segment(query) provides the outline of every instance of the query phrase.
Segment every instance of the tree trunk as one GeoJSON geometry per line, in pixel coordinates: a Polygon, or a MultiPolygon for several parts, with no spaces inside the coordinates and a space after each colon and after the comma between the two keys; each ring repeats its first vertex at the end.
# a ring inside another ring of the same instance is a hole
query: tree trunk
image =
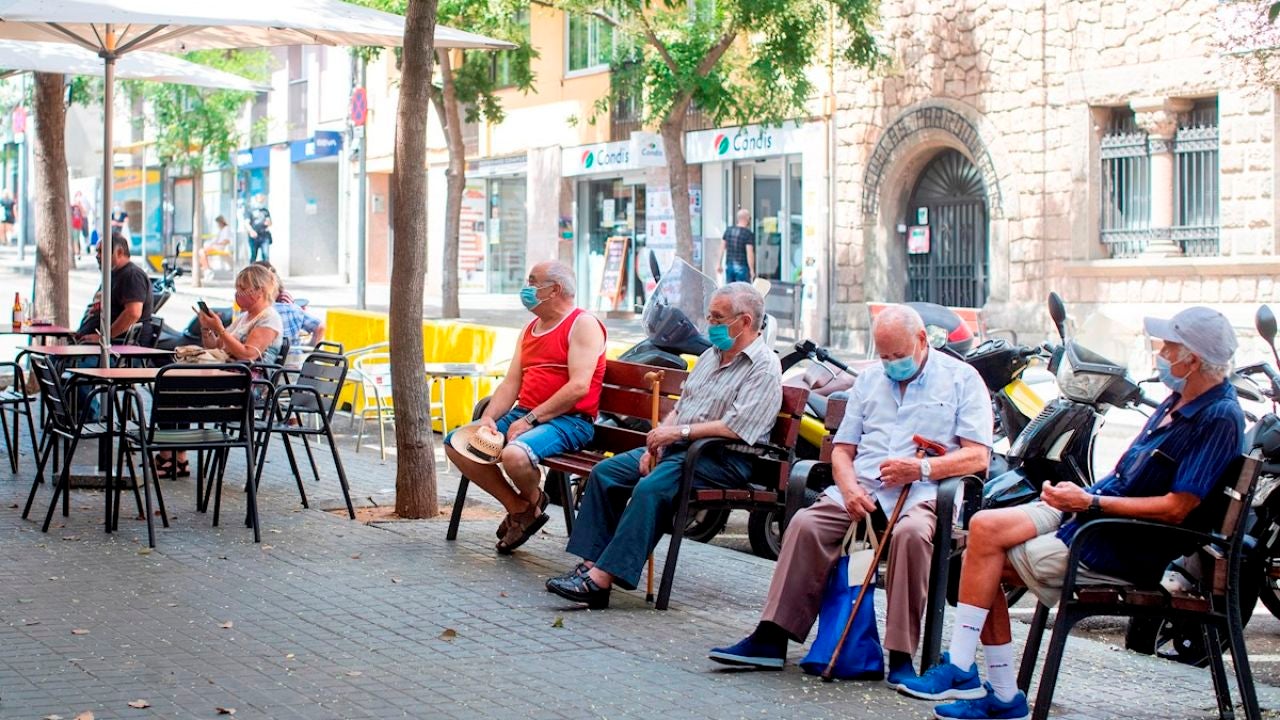
{"type": "Polygon", "coordinates": [[[460,318],[459,291],[460,219],[465,182],[465,143],[462,135],[460,106],[457,96],[449,50],[437,51],[436,57],[442,79],[442,90],[431,95],[446,138],[449,160],[447,174],[447,186],[442,285],[442,318],[460,318]]]}
{"type": "Polygon", "coordinates": [[[433,436],[429,418],[429,401],[423,368],[423,305],[427,241],[427,175],[426,171],[427,109],[430,101],[437,0],[409,0],[405,22],[404,55],[396,130],[393,179],[395,209],[393,214],[394,238],[390,322],[392,382],[397,396],[396,438],[397,444],[396,513],[404,518],[430,518],[438,515],[438,506],[433,436]]]}
{"type": "Polygon", "coordinates": [[[684,127],[689,101],[685,100],[676,104],[659,126],[664,145],[672,203],[675,217],[674,222],[676,234],[676,251],[678,256],[693,265],[693,254],[694,242],[689,200],[688,171],[683,145],[684,127]]]}
{"type": "Polygon", "coordinates": [[[34,105],[35,115],[34,177],[37,199],[33,215],[37,249],[35,294],[33,316],[51,320],[59,325],[69,326],[69,273],[71,268],[68,185],[68,174],[65,146],[65,82],[62,74],[35,73],[34,105]]]}

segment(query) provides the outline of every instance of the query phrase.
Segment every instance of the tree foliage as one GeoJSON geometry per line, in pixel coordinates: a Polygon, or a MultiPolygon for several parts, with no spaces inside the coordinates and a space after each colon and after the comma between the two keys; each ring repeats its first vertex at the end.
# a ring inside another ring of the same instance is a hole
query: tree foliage
{"type": "MultiPolygon", "coordinates": [[[[255,93],[229,90],[214,90],[179,84],[126,81],[122,84],[131,96],[144,98],[149,107],[149,116],[153,118],[157,156],[163,163],[183,169],[198,171],[206,164],[221,165],[229,162],[231,155],[242,142],[239,124],[245,103],[253,99],[255,93]]],[[[191,62],[208,66],[257,81],[265,81],[269,75],[271,56],[264,50],[209,50],[189,53],[182,57],[191,62]]]]}

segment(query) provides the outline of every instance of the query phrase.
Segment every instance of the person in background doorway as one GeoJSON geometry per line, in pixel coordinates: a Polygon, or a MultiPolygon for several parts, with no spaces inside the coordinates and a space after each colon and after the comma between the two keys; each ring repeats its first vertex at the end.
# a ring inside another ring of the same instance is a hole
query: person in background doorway
{"type": "Polygon", "coordinates": [[[82,254],[82,242],[87,236],[88,218],[82,192],[76,192],[70,207],[70,218],[71,234],[70,241],[72,254],[78,262],[82,254]]]}
{"type": "Polygon", "coordinates": [[[737,211],[736,224],[726,230],[723,236],[720,270],[725,273],[725,283],[738,282],[751,282],[756,276],[755,234],[751,229],[752,217],[750,211],[744,208],[737,211]]]}
{"type": "Polygon", "coordinates": [[[114,203],[110,215],[110,222],[113,235],[117,232],[127,239],[130,237],[127,224],[128,214],[120,203],[114,203]]]}
{"type": "Polygon", "coordinates": [[[213,270],[210,264],[210,254],[225,258],[222,264],[226,267],[230,267],[230,258],[233,241],[233,232],[224,216],[219,215],[214,219],[217,226],[217,233],[214,239],[203,242],[198,253],[199,268],[202,274],[202,279],[207,282],[213,278],[213,270]]]}
{"type": "Polygon", "coordinates": [[[0,195],[0,244],[16,244],[16,238],[14,234],[14,225],[16,221],[15,212],[15,201],[11,190],[5,189],[0,195]]]}
{"type": "Polygon", "coordinates": [[[272,240],[272,234],[270,229],[272,224],[270,211],[266,206],[266,200],[264,195],[260,193],[254,196],[251,208],[247,214],[249,225],[248,232],[250,248],[250,263],[260,260],[269,261],[269,251],[272,240]]]}

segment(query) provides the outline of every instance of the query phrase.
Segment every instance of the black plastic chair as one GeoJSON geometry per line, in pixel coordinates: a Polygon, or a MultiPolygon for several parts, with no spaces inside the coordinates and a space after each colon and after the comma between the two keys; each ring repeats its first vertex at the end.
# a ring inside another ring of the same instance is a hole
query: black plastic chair
{"type": "MultiPolygon", "coordinates": [[[[152,409],[147,429],[124,435],[127,450],[141,452],[143,459],[144,481],[155,478],[154,455],[157,451],[187,451],[210,452],[216,457],[216,470],[210,474],[210,486],[215,480],[213,526],[219,523],[222,482],[227,458],[231,450],[244,449],[248,476],[252,477],[253,465],[252,429],[253,423],[252,377],[250,369],[242,364],[203,364],[198,366],[173,365],[160,369],[152,390],[152,409]],[[221,371],[217,375],[206,371],[221,371]]],[[[260,542],[260,528],[255,485],[246,481],[248,506],[246,523],[253,528],[254,542],[260,542]]],[[[142,416],[142,401],[138,392],[134,389],[131,394],[138,413],[142,416]]],[[[199,496],[199,478],[197,478],[197,503],[202,511],[208,504],[209,491],[202,500],[199,496]]]]}
{"type": "Polygon", "coordinates": [[[355,515],[345,471],[332,433],[331,424],[338,397],[344,383],[347,371],[347,359],[341,354],[315,352],[308,356],[298,371],[296,380],[274,385],[265,406],[265,413],[255,421],[255,431],[259,436],[259,457],[254,478],[254,486],[259,482],[272,435],[280,435],[300,494],[302,505],[309,508],[298,464],[289,437],[299,437],[304,444],[315,480],[319,481],[319,472],[307,438],[323,436],[328,442],[349,516],[354,519],[355,515]],[[319,427],[309,427],[312,418],[318,421],[319,427]]]}
{"type": "Polygon", "coordinates": [[[34,456],[38,458],[37,440],[32,411],[32,402],[26,391],[26,378],[19,363],[8,361],[1,361],[0,366],[10,368],[13,374],[13,390],[0,391],[0,430],[2,430],[12,472],[17,473],[19,468],[19,452],[21,417],[25,415],[34,456]],[[9,426],[9,414],[12,414],[13,426],[9,426]]]}
{"type": "MultiPolygon", "coordinates": [[[[69,480],[72,458],[81,439],[101,439],[113,434],[105,424],[100,422],[86,422],[86,415],[75,413],[58,371],[48,358],[32,354],[30,358],[31,367],[38,384],[45,413],[44,430],[37,453],[38,461],[36,473],[21,517],[27,519],[50,457],[59,442],[69,443],[41,532],[47,532],[60,497],[63,517],[69,516],[69,480]]],[[[136,472],[130,460],[129,466],[132,488],[139,512],[146,515],[149,542],[154,547],[154,534],[149,486],[144,486],[146,498],[145,505],[138,493],[136,472]]],[[[118,520],[119,496],[123,456],[118,456],[114,490],[117,494],[116,513],[111,518],[113,528],[118,520]]],[[[99,387],[90,391],[89,397],[107,393],[107,389],[99,387]]],[[[160,505],[163,522],[168,526],[162,499],[160,505]]],[[[122,422],[127,422],[127,417],[121,415],[122,422]]]]}
{"type": "MultiPolygon", "coordinates": [[[[1066,643],[1071,628],[1085,617],[1102,616],[1170,618],[1202,625],[1220,717],[1234,718],[1234,707],[1221,653],[1221,637],[1227,638],[1245,717],[1254,720],[1261,717],[1247,654],[1240,611],[1242,562],[1247,549],[1244,542],[1251,502],[1261,463],[1257,451],[1232,462],[1214,494],[1204,502],[1225,502],[1219,532],[1210,533],[1162,523],[1122,518],[1102,518],[1085,523],[1074,536],[1054,624],[1034,705],[1033,720],[1047,720],[1066,643]],[[1201,587],[1190,593],[1171,593],[1161,588],[1141,588],[1122,585],[1087,583],[1079,580],[1080,549],[1090,542],[1106,541],[1098,536],[1121,528],[1140,529],[1152,538],[1151,543],[1200,546],[1202,576],[1201,587]]],[[[1028,689],[1047,622],[1049,607],[1038,602],[1019,670],[1018,685],[1024,692],[1028,689]]]]}

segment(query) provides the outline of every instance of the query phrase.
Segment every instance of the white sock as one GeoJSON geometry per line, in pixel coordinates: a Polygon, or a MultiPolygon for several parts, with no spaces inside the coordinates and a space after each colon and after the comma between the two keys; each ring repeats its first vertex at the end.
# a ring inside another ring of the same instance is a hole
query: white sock
{"type": "Polygon", "coordinates": [[[983,649],[988,675],[987,679],[992,688],[997,699],[1003,702],[1008,702],[1014,698],[1019,691],[1016,682],[1016,673],[1014,667],[1014,652],[1012,643],[991,646],[984,644],[983,649]]]}
{"type": "Polygon", "coordinates": [[[987,609],[961,603],[957,606],[949,650],[950,662],[962,670],[968,670],[975,662],[976,650],[979,643],[981,631],[988,613],[987,609]]]}

